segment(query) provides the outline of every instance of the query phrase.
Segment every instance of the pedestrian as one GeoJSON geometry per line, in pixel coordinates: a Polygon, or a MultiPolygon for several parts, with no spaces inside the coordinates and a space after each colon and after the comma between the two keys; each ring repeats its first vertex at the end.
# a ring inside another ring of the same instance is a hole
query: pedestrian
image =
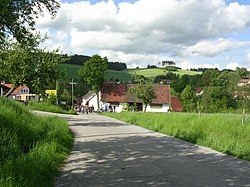
{"type": "Polygon", "coordinates": [[[115,113],[116,107],[114,104],[113,109],[114,114],[115,113]]]}
{"type": "Polygon", "coordinates": [[[82,104],[80,108],[82,109],[80,109],[81,113],[85,114],[84,113],[84,108],[82,104]]]}
{"type": "Polygon", "coordinates": [[[84,111],[85,111],[87,115],[89,111],[89,109],[88,105],[85,105],[84,107],[84,111]]]}

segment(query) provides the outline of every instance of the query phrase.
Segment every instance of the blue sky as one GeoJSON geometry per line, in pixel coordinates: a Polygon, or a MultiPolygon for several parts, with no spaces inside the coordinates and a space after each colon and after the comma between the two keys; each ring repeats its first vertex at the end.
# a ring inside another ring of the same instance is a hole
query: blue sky
{"type": "Polygon", "coordinates": [[[146,67],[148,64],[153,65],[157,65],[159,61],[166,60],[171,60],[176,61],[177,65],[185,69],[205,67],[224,69],[234,69],[237,67],[245,67],[250,69],[250,1],[246,0],[187,0],[183,1],[177,0],[108,0],[103,1],[95,0],[90,1],[74,0],[60,0],[61,6],[56,18],[52,20],[48,14],[37,19],[37,28],[43,34],[47,33],[49,37],[45,44],[47,49],[53,49],[59,47],[63,53],[89,55],[98,54],[102,56],[107,56],[110,61],[118,61],[127,63],[128,67],[146,67]]]}

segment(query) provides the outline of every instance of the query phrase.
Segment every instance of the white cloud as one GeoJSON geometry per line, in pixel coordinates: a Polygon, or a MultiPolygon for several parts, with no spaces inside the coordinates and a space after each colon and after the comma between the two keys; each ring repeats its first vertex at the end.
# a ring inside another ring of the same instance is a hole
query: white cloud
{"type": "Polygon", "coordinates": [[[145,67],[150,64],[151,65],[158,65],[158,62],[160,62],[167,59],[169,60],[173,60],[166,56],[155,55],[147,54],[136,54],[130,53],[132,54],[127,54],[123,52],[119,51],[117,52],[110,50],[101,50],[100,53],[101,56],[105,56],[110,60],[108,61],[113,61],[126,62],[128,67],[131,68],[136,68],[137,66],[141,67],[145,67]]]}
{"type": "Polygon", "coordinates": [[[226,67],[226,69],[229,69],[236,70],[237,67],[241,67],[241,65],[237,62],[233,62],[235,63],[229,63],[226,67]]]}
{"type": "Polygon", "coordinates": [[[176,64],[180,67],[182,67],[182,69],[188,69],[186,70],[193,68],[216,68],[220,69],[220,65],[218,64],[213,64],[215,65],[209,64],[204,63],[206,64],[204,64],[199,62],[195,62],[186,60],[184,60],[176,64]]]}
{"type": "Polygon", "coordinates": [[[192,46],[188,47],[182,51],[183,56],[200,55],[210,57],[212,57],[222,53],[231,49],[243,47],[249,45],[250,45],[250,41],[246,42],[229,40],[220,38],[221,39],[219,39],[215,41],[211,41],[205,40],[198,43],[192,46]]]}
{"type": "Polygon", "coordinates": [[[140,64],[147,63],[152,60],[152,56],[156,55],[157,57],[166,56],[173,56],[182,54],[188,57],[196,55],[207,56],[215,56],[228,50],[241,47],[249,44],[249,42],[241,42],[234,40],[225,38],[231,33],[235,33],[244,29],[250,26],[250,6],[233,3],[226,5],[223,0],[158,0],[139,0],[133,3],[123,2],[116,5],[113,0],[109,0],[91,4],[90,1],[81,1],[73,3],[62,3],[56,18],[53,21],[48,14],[43,17],[37,19],[37,29],[47,29],[51,41],[50,44],[54,46],[61,45],[66,52],[77,53],[89,50],[110,51],[118,54],[122,53],[124,55],[118,55],[116,60],[123,61],[135,58],[129,61],[130,64],[136,63],[140,64]],[[224,39],[215,39],[223,37],[224,39]]]}

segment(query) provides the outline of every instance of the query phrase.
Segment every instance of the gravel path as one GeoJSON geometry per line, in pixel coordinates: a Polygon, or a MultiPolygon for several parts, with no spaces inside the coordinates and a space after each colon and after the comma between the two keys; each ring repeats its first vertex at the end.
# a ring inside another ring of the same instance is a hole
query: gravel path
{"type": "Polygon", "coordinates": [[[163,186],[224,186],[250,186],[250,162],[240,160],[217,152],[207,148],[189,143],[135,126],[110,118],[94,114],[82,115],[74,116],[60,115],[68,120],[70,127],[75,134],[75,142],[70,155],[61,173],[56,182],[57,187],[112,187],[163,186]]]}

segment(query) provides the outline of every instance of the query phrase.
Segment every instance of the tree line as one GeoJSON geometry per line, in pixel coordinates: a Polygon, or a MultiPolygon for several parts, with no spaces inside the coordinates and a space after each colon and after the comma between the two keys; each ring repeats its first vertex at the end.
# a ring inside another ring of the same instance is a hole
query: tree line
{"type": "Polygon", "coordinates": [[[187,75],[179,76],[175,74],[170,72],[165,75],[155,77],[154,82],[159,83],[165,79],[171,80],[171,94],[178,96],[181,100],[184,107],[184,111],[191,112],[209,112],[207,113],[216,112],[228,112],[238,110],[240,110],[244,108],[250,110],[250,107],[248,103],[247,96],[250,90],[248,86],[242,87],[238,87],[238,81],[243,78],[247,77],[247,73],[248,73],[246,68],[238,68],[234,71],[230,70],[231,71],[226,70],[210,69],[205,70],[202,74],[198,75],[187,75]],[[244,90],[244,95],[240,94],[244,90]],[[197,93],[197,91],[202,91],[201,93],[197,93]]]}
{"type": "MultiPolygon", "coordinates": [[[[80,65],[80,66],[85,65],[83,64],[92,58],[90,56],[82,55],[74,54],[76,55],[67,55],[66,53],[67,60],[63,63],[69,64],[80,65]]],[[[113,70],[119,71],[126,70],[127,68],[127,67],[126,63],[118,62],[108,62],[108,69],[113,70]]]]}

